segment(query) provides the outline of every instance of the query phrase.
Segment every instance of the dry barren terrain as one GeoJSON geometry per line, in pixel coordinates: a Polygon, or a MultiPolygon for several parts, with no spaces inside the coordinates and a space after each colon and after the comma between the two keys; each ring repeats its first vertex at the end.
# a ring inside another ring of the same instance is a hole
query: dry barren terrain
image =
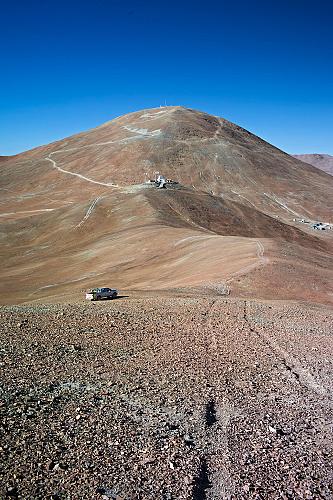
{"type": "Polygon", "coordinates": [[[1,498],[38,499],[198,500],[247,499],[265,500],[332,499],[332,391],[333,259],[333,177],[289,155],[225,119],[177,106],[145,110],[120,117],[99,127],[13,157],[0,157],[0,322],[1,498]],[[98,286],[117,287],[121,294],[117,300],[85,303],[84,290],[98,286]],[[161,189],[148,182],[158,172],[178,182],[161,189]]]}
{"type": "Polygon", "coordinates": [[[71,305],[41,304],[1,307],[2,429],[2,495],[17,498],[90,499],[108,498],[127,499],[306,499],[332,498],[332,310],[310,304],[262,302],[216,297],[130,297],[85,305],[82,300],[71,305]]]}
{"type": "Polygon", "coordinates": [[[230,289],[234,296],[306,300],[333,303],[333,231],[315,231],[299,220],[332,222],[333,177],[292,157],[231,122],[202,112],[176,106],[139,111],[117,118],[97,128],[15,156],[2,158],[0,168],[0,259],[0,301],[4,304],[21,303],[35,299],[62,296],[93,286],[103,285],[135,290],[150,290],[187,288],[230,289]],[[159,190],[143,182],[153,178],[156,170],[180,183],[169,189],[159,190]]]}

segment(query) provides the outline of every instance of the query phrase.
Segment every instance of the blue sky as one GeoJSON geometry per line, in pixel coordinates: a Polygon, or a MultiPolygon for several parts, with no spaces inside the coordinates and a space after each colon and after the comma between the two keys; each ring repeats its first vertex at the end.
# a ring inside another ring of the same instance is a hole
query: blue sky
{"type": "Polygon", "coordinates": [[[0,20],[0,155],[14,154],[96,126],[117,116],[143,108],[155,107],[161,104],[182,105],[222,116],[246,128],[288,152],[295,153],[319,152],[333,154],[333,4],[330,0],[228,1],[172,1],[64,0],[1,1],[0,20]]]}

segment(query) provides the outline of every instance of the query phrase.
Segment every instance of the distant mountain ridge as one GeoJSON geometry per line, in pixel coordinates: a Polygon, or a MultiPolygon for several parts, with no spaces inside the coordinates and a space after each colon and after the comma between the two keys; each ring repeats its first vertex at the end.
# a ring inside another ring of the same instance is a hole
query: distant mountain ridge
{"type": "Polygon", "coordinates": [[[312,165],[318,168],[331,175],[333,175],[333,156],[326,154],[299,154],[297,155],[291,155],[295,158],[312,165]]]}

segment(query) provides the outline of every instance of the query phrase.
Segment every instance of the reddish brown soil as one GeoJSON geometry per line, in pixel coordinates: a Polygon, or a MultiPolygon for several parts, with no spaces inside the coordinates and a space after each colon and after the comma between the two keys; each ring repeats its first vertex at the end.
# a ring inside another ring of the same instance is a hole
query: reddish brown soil
{"type": "Polygon", "coordinates": [[[333,177],[286,154],[243,129],[223,119],[180,107],[170,107],[137,112],[111,121],[98,128],[0,161],[1,304],[8,304],[0,308],[1,400],[1,497],[29,499],[120,499],[182,500],[332,498],[332,373],[333,231],[315,231],[294,218],[332,222],[333,177]],[[118,287],[120,300],[85,304],[83,289],[102,285],[118,287]],[[162,191],[142,183],[157,170],[181,183],[162,191]]]}
{"type": "Polygon", "coordinates": [[[316,232],[292,219],[304,217],[311,220],[332,221],[333,178],[302,163],[241,128],[223,119],[180,107],[169,107],[142,111],[121,117],[95,129],[1,161],[1,255],[0,290],[2,303],[26,302],[42,297],[70,295],[88,287],[104,284],[129,289],[164,289],[201,288],[201,294],[210,290],[229,291],[235,296],[300,299],[332,303],[332,250],[333,232],[316,232]],[[152,177],[157,169],[180,182],[179,189],[156,190],[141,184],[146,176],[152,177]]]}
{"type": "Polygon", "coordinates": [[[86,305],[83,299],[72,305],[37,305],[1,308],[2,404],[1,473],[2,499],[6,494],[16,498],[149,499],[295,499],[332,499],[332,469],[332,309],[306,304],[247,301],[222,298],[184,298],[151,297],[135,298],[130,292],[128,298],[86,305]]]}

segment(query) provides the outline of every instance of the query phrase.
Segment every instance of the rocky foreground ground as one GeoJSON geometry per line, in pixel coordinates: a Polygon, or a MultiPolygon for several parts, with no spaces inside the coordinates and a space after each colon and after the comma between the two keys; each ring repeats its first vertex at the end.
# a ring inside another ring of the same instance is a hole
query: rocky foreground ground
{"type": "Polygon", "coordinates": [[[333,348],[332,337],[333,311],[324,307],[302,304],[263,303],[225,298],[129,298],[89,304],[12,306],[0,308],[1,336],[1,498],[42,499],[243,499],[303,499],[333,498],[332,467],[332,398],[333,348]]]}

